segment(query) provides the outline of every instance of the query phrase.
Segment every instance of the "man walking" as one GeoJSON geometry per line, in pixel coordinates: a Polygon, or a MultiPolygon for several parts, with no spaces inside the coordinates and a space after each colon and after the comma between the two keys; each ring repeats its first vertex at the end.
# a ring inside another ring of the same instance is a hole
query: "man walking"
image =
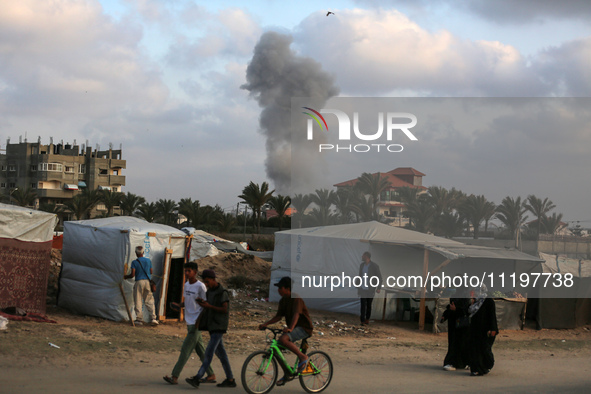
{"type": "Polygon", "coordinates": [[[382,275],[379,267],[375,262],[371,261],[371,253],[367,251],[362,254],[362,262],[359,268],[359,275],[362,279],[362,283],[360,287],[358,287],[358,295],[360,298],[360,317],[361,325],[368,325],[371,316],[372,304],[375,292],[379,293],[382,282],[382,275]]]}

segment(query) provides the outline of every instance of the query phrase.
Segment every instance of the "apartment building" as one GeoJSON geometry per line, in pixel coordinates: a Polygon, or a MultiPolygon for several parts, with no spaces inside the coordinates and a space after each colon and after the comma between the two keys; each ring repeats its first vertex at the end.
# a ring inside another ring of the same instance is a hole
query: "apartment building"
{"type": "MultiPolygon", "coordinates": [[[[42,145],[40,139],[36,143],[22,142],[11,144],[9,138],[3,153],[0,149],[0,193],[9,194],[17,188],[34,189],[38,197],[35,203],[35,209],[44,203],[61,204],[87,188],[91,190],[111,190],[119,193],[125,185],[125,176],[121,173],[126,167],[126,161],[122,159],[122,151],[110,149],[102,151],[83,145],[64,143],[53,144],[52,139],[49,145],[42,145]]],[[[100,204],[96,210],[101,211],[100,204]]]]}

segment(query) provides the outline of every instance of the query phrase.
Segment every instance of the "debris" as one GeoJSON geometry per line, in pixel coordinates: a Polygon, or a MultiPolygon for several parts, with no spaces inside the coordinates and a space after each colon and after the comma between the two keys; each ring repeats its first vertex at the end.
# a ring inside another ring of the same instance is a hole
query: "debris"
{"type": "Polygon", "coordinates": [[[60,349],[60,347],[50,342],[49,343],[48,342],[49,346],[59,349],[60,349]]]}

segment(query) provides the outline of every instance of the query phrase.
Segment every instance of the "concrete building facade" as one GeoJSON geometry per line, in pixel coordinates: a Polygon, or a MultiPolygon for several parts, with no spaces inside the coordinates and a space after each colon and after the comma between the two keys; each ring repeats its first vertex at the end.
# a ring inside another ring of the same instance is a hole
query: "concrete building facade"
{"type": "MultiPolygon", "coordinates": [[[[85,189],[96,190],[109,190],[120,193],[125,185],[125,176],[121,173],[126,167],[126,161],[122,159],[122,150],[109,149],[104,151],[74,144],[63,143],[43,145],[40,141],[34,143],[22,142],[11,144],[8,139],[5,152],[0,153],[0,194],[9,195],[18,188],[35,190],[37,197],[34,209],[45,203],[60,205],[85,189]]],[[[101,211],[100,204],[96,210],[101,211]]]]}

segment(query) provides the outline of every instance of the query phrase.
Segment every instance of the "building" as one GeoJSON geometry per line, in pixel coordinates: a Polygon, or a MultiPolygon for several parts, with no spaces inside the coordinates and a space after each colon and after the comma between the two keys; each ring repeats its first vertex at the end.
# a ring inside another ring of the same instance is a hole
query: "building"
{"type": "MultiPolygon", "coordinates": [[[[63,143],[42,145],[39,137],[38,143],[30,143],[26,141],[13,144],[8,140],[6,146],[5,153],[0,153],[0,193],[8,195],[18,188],[25,190],[29,188],[36,192],[35,208],[39,208],[40,204],[53,204],[60,205],[85,189],[96,190],[111,190],[115,192],[121,192],[125,182],[125,176],[121,173],[126,167],[126,161],[122,159],[122,151],[110,149],[103,151],[89,147],[83,144],[81,148],[75,144],[63,143]]],[[[96,208],[99,214],[107,209],[99,204],[96,208]]]]}
{"type": "MultiPolygon", "coordinates": [[[[403,187],[407,187],[419,189],[422,193],[428,189],[422,185],[422,177],[426,175],[410,167],[400,167],[388,172],[380,173],[382,177],[386,178],[390,184],[389,188],[382,192],[378,206],[379,214],[389,218],[399,218],[398,222],[393,223],[403,226],[407,221],[401,221],[402,213],[405,207],[402,203],[396,200],[396,190],[403,187]]],[[[346,181],[333,185],[339,190],[341,188],[350,188],[354,187],[358,180],[357,178],[346,181]]],[[[378,172],[371,175],[377,176],[378,172]]]]}

